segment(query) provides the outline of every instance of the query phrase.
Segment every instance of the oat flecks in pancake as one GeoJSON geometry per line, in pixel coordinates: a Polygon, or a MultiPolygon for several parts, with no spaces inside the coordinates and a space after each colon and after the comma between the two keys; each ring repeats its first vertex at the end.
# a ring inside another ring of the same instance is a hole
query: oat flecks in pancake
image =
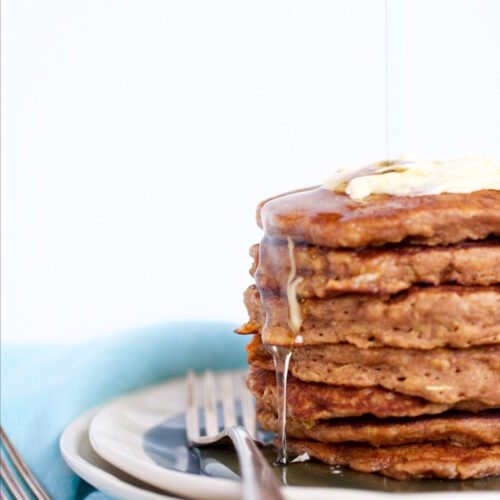
{"type": "MultiPolygon", "coordinates": [[[[299,298],[325,298],[347,293],[393,294],[406,290],[416,284],[440,285],[445,284],[455,284],[469,286],[487,286],[500,283],[500,241],[495,238],[486,241],[474,242],[467,242],[452,246],[395,246],[357,250],[349,249],[334,249],[309,245],[296,245],[294,251],[297,273],[303,279],[297,288],[299,298]]],[[[254,260],[251,272],[260,288],[271,290],[277,295],[283,295],[290,270],[290,262],[287,246],[282,242],[274,240],[264,239],[261,244],[252,246],[250,253],[254,260]]]]}
{"type": "Polygon", "coordinates": [[[267,236],[284,240],[288,235],[295,241],[336,248],[341,247],[357,248],[369,245],[379,245],[407,240],[428,245],[451,244],[469,239],[477,240],[500,234],[500,191],[487,190],[464,194],[445,193],[437,195],[411,197],[380,195],[374,195],[361,202],[355,202],[345,195],[319,188],[279,196],[261,203],[257,211],[257,222],[265,229],[267,236]]]}
{"type": "MultiPolygon", "coordinates": [[[[381,418],[415,416],[441,413],[452,408],[468,411],[479,411],[485,409],[486,405],[474,402],[462,402],[455,405],[433,403],[420,398],[389,391],[380,387],[360,388],[345,386],[335,386],[317,383],[304,383],[289,374],[287,389],[287,415],[294,420],[305,422],[371,414],[381,418]]],[[[277,407],[276,381],[274,371],[252,367],[247,381],[249,387],[261,407],[269,411],[275,412],[277,407]]]]}
{"type": "MultiPolygon", "coordinates": [[[[289,418],[286,425],[287,435],[300,439],[308,439],[328,443],[357,442],[366,443],[376,446],[398,445],[412,443],[443,441],[457,445],[470,447],[487,444],[488,445],[500,443],[500,411],[492,410],[476,414],[463,412],[447,412],[443,414],[432,416],[422,416],[415,418],[390,418],[380,419],[370,416],[342,419],[335,419],[304,424],[298,421],[289,418]]],[[[277,432],[278,426],[277,415],[263,408],[257,407],[257,419],[262,429],[277,432]]]]}
{"type": "MultiPolygon", "coordinates": [[[[386,347],[362,349],[350,344],[327,344],[295,348],[290,363],[290,372],[297,378],[305,382],[319,382],[334,385],[345,385],[357,387],[371,387],[380,386],[392,391],[424,398],[431,402],[452,404],[461,401],[476,401],[489,405],[500,405],[500,345],[473,347],[466,350],[462,349],[441,348],[430,350],[405,349],[386,347]]],[[[274,367],[272,358],[261,342],[260,336],[256,335],[247,346],[249,364],[270,370],[274,367]]]]}
{"type": "MultiPolygon", "coordinates": [[[[500,343],[500,286],[481,287],[438,286],[434,287],[416,287],[395,296],[380,297],[357,294],[346,295],[332,299],[306,299],[301,301],[303,323],[301,333],[304,345],[313,344],[348,342],[364,348],[379,345],[386,345],[405,348],[428,349],[444,346],[463,348],[475,345],[500,343]]],[[[294,338],[287,326],[288,308],[287,301],[279,297],[266,297],[269,314],[266,333],[268,343],[288,346],[294,338]]],[[[261,331],[266,318],[257,287],[251,285],[245,292],[244,299],[252,324],[257,327],[254,331],[261,331]]]]}
{"type": "Polygon", "coordinates": [[[500,474],[500,445],[469,447],[460,447],[445,443],[433,443],[411,444],[397,446],[375,447],[368,445],[346,443],[342,444],[328,444],[312,441],[288,438],[288,448],[291,453],[300,454],[307,452],[311,457],[335,466],[346,466],[358,471],[365,472],[377,473],[400,480],[415,478],[430,478],[461,479],[480,478],[500,474]]]}

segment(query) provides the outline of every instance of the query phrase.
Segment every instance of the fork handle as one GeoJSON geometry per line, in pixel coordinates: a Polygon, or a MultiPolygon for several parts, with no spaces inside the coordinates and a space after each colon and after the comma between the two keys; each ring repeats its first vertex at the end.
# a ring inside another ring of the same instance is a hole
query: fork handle
{"type": "Polygon", "coordinates": [[[227,434],[233,443],[238,456],[243,484],[243,496],[244,500],[284,500],[279,483],[269,464],[246,430],[242,427],[238,426],[234,426],[226,429],[227,434]]]}

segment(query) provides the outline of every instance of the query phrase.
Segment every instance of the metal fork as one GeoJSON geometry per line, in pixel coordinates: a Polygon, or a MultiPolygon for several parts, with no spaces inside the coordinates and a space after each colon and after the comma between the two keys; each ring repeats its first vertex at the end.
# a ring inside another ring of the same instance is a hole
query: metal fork
{"type": "MultiPolygon", "coordinates": [[[[1,442],[11,463],[30,491],[37,500],[50,500],[47,494],[35,478],[24,461],[19,454],[4,431],[0,426],[0,434],[1,442]]],[[[0,475],[3,482],[10,492],[12,496],[17,500],[28,500],[31,498],[28,494],[23,484],[19,481],[18,477],[6,459],[2,450],[1,456],[0,469],[0,475]]],[[[2,499],[4,496],[4,492],[2,487],[2,499]]]]}
{"type": "Polygon", "coordinates": [[[256,434],[255,414],[250,394],[245,388],[241,391],[240,398],[244,428],[237,425],[233,380],[228,374],[223,374],[221,388],[222,397],[221,402],[222,407],[223,421],[219,423],[215,378],[213,372],[209,371],[205,372],[202,379],[203,391],[203,404],[206,435],[201,436],[199,421],[197,390],[197,377],[191,370],[186,376],[188,392],[186,418],[186,428],[189,445],[193,447],[202,447],[216,444],[224,441],[231,440],[237,452],[243,484],[243,499],[248,500],[283,500],[278,481],[271,468],[256,444],[253,440],[256,434]]]}

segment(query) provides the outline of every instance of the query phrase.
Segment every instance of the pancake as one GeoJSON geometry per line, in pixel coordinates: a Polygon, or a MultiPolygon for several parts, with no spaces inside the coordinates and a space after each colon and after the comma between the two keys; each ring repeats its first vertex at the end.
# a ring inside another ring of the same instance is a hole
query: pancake
{"type": "Polygon", "coordinates": [[[346,466],[361,472],[378,473],[395,479],[404,480],[414,478],[429,478],[460,479],[480,478],[500,474],[500,445],[469,447],[461,447],[446,443],[433,443],[411,444],[396,446],[376,447],[360,444],[328,444],[305,440],[290,438],[287,443],[287,447],[290,452],[297,455],[307,452],[311,457],[322,461],[333,466],[346,466]]]}
{"type": "MultiPolygon", "coordinates": [[[[294,249],[294,258],[297,268],[297,275],[303,278],[298,285],[296,291],[299,298],[326,298],[345,293],[394,294],[408,289],[416,284],[440,285],[445,284],[455,284],[467,286],[487,286],[500,283],[500,240],[493,239],[488,241],[462,243],[452,246],[395,246],[355,250],[349,249],[333,249],[308,245],[296,245],[294,249]]],[[[265,239],[259,245],[254,245],[250,251],[254,264],[251,271],[259,288],[271,290],[277,295],[285,295],[287,282],[290,272],[290,258],[286,243],[265,239]]]]}
{"type": "MultiPolygon", "coordinates": [[[[290,363],[290,372],[294,377],[306,382],[319,382],[334,385],[361,387],[372,387],[379,386],[395,392],[421,397],[431,402],[452,404],[461,401],[477,401],[489,406],[500,405],[500,345],[458,349],[440,348],[426,351],[385,347],[364,349],[348,344],[328,344],[295,348],[290,363]]],[[[269,370],[274,370],[273,360],[257,334],[247,346],[249,364],[269,370]]]]}
{"type": "Polygon", "coordinates": [[[463,194],[446,193],[435,195],[409,197],[405,196],[373,195],[360,202],[352,200],[349,196],[318,187],[282,195],[260,203],[257,212],[257,221],[268,237],[285,240],[290,236],[294,241],[335,248],[342,247],[356,248],[405,241],[427,245],[450,244],[469,239],[474,240],[484,239],[491,235],[500,235],[500,191],[486,190],[463,194]]]}
{"type": "MultiPolygon", "coordinates": [[[[449,412],[434,416],[422,416],[415,418],[393,418],[379,419],[370,416],[322,421],[309,425],[287,418],[286,427],[287,436],[303,439],[309,439],[326,443],[356,442],[361,443],[367,443],[373,446],[383,446],[427,442],[446,442],[459,446],[473,447],[480,445],[500,444],[500,411],[494,410],[477,414],[461,412],[449,412]]],[[[277,415],[262,408],[257,408],[257,419],[262,429],[277,432],[278,428],[278,420],[277,415]]]]}
{"type": "MultiPolygon", "coordinates": [[[[414,417],[427,414],[439,414],[453,408],[464,411],[479,411],[487,408],[486,405],[475,402],[462,402],[455,404],[433,403],[421,398],[406,395],[390,391],[380,387],[358,388],[347,386],[336,386],[318,383],[305,383],[289,374],[287,386],[287,416],[298,421],[312,423],[322,420],[337,418],[360,416],[367,414],[375,415],[380,418],[393,417],[414,417]]],[[[260,407],[271,412],[276,412],[277,406],[277,391],[275,373],[261,368],[251,367],[247,383],[250,390],[256,398],[260,407]]]]}
{"type": "MultiPolygon", "coordinates": [[[[303,345],[348,342],[363,348],[384,345],[404,348],[429,349],[445,346],[461,348],[477,345],[500,343],[500,286],[486,287],[438,286],[434,287],[415,287],[398,295],[380,297],[356,294],[346,295],[331,299],[304,299],[299,302],[303,321],[300,332],[303,345]]],[[[288,328],[289,309],[287,299],[271,296],[265,298],[268,315],[266,329],[266,342],[277,345],[292,345],[296,336],[288,328]]],[[[246,290],[244,298],[250,320],[238,333],[261,333],[266,317],[257,287],[251,286],[246,290]]]]}

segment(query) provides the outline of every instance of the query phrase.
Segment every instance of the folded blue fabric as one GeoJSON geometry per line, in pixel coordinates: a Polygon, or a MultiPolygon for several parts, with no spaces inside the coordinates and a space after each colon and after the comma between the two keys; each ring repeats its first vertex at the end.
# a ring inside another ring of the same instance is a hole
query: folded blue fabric
{"type": "Polygon", "coordinates": [[[84,411],[117,395],[172,377],[182,375],[189,369],[200,371],[206,369],[228,369],[244,366],[246,339],[233,333],[235,325],[227,323],[177,322],[138,330],[73,346],[48,345],[26,346],[3,344],[1,354],[1,423],[11,440],[53,499],[79,498],[97,495],[68,468],[59,453],[58,442],[61,433],[68,423],[84,411]]]}

